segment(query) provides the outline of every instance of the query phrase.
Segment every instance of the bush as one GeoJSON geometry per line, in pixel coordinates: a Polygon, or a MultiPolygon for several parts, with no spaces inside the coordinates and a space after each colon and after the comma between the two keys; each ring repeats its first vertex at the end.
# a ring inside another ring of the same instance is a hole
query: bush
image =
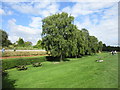
{"type": "Polygon", "coordinates": [[[20,70],[18,71],[23,70],[27,70],[27,67],[24,65],[20,66],[17,66],[17,70],[20,70]]]}
{"type": "Polygon", "coordinates": [[[42,66],[42,63],[38,62],[40,63],[33,63],[33,67],[37,67],[42,66]]]}
{"type": "Polygon", "coordinates": [[[2,62],[2,69],[4,70],[17,67],[17,66],[22,65],[30,65],[30,64],[42,62],[46,61],[46,57],[35,57],[33,58],[23,58],[9,59],[3,59],[2,62]]]}

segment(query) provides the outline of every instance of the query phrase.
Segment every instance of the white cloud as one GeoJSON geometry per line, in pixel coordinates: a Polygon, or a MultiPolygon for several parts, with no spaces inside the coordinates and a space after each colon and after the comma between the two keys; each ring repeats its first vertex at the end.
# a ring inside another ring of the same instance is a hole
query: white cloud
{"type": "Polygon", "coordinates": [[[7,14],[8,15],[12,15],[14,13],[12,11],[8,11],[7,14]]]}
{"type": "Polygon", "coordinates": [[[38,9],[34,9],[34,7],[30,4],[26,4],[22,3],[24,4],[19,3],[17,4],[12,4],[12,8],[22,13],[31,14],[31,13],[34,14],[38,14],[38,12],[39,14],[38,9]]]}
{"type": "Polygon", "coordinates": [[[0,1],[3,2],[56,2],[60,0],[42,0],[44,1],[38,0],[3,0],[5,1],[1,0],[0,1]]]}
{"type": "Polygon", "coordinates": [[[17,41],[19,37],[25,38],[24,39],[25,41],[29,41],[33,42],[34,45],[37,41],[37,40],[41,38],[40,33],[41,35],[41,29],[34,28],[32,27],[28,27],[20,25],[18,25],[16,24],[16,20],[14,19],[12,19],[8,21],[8,27],[10,31],[9,34],[9,36],[10,34],[9,39],[13,42],[17,41]]]}
{"type": "Polygon", "coordinates": [[[5,11],[4,10],[0,8],[0,15],[4,15],[5,13],[5,11]]]}
{"type": "Polygon", "coordinates": [[[9,40],[11,40],[11,42],[15,43],[15,40],[16,42],[19,38],[20,37],[13,34],[8,36],[9,40]]]}
{"type": "Polygon", "coordinates": [[[87,28],[91,27],[92,25],[90,20],[89,17],[87,17],[85,18],[83,23],[81,23],[77,21],[75,21],[75,25],[77,25],[78,29],[87,28]]]}
{"type": "Polygon", "coordinates": [[[70,14],[71,12],[71,7],[68,6],[64,8],[63,7],[62,12],[66,12],[70,14]]]}
{"type": "Polygon", "coordinates": [[[57,3],[48,1],[49,2],[40,2],[32,3],[33,2],[26,3],[8,3],[12,8],[22,13],[26,14],[39,15],[43,15],[41,16],[45,17],[51,14],[54,14],[59,11],[59,5],[57,3]]]}
{"type": "MultiPolygon", "coordinates": [[[[78,26],[79,29],[86,28],[89,30],[90,35],[96,36],[98,39],[102,41],[108,45],[118,45],[118,17],[117,10],[116,6],[117,8],[116,4],[115,6],[105,11],[106,12],[102,15],[102,19],[98,20],[99,24],[93,23],[89,16],[88,16],[85,18],[83,23],[78,22],[78,21],[74,23],[78,26]]],[[[96,17],[92,18],[95,19],[97,22],[97,18],[96,17]]]]}
{"type": "Polygon", "coordinates": [[[108,19],[114,16],[118,15],[118,4],[114,5],[111,9],[108,9],[108,10],[104,12],[104,16],[103,17],[104,19],[108,19]]]}
{"type": "Polygon", "coordinates": [[[49,2],[47,1],[54,2],[118,2],[120,0],[43,0],[45,1],[37,0],[3,0],[5,1],[1,0],[0,1],[3,2],[49,2]]]}
{"type": "Polygon", "coordinates": [[[34,28],[41,28],[42,24],[42,18],[40,17],[32,17],[32,22],[28,25],[34,28]]]}
{"type": "Polygon", "coordinates": [[[1,0],[0,1],[3,2],[29,2],[31,0],[3,0],[5,1],[1,0]]]}
{"type": "Polygon", "coordinates": [[[0,8],[0,15],[12,15],[14,13],[11,11],[5,11],[5,10],[0,8]]]}
{"type": "Polygon", "coordinates": [[[119,0],[68,0],[71,2],[119,2],[119,0]]]}
{"type": "Polygon", "coordinates": [[[36,8],[46,8],[46,5],[47,7],[50,3],[50,1],[46,1],[48,2],[36,2],[35,7],[36,8]]]}
{"type": "Polygon", "coordinates": [[[75,23],[79,29],[85,28],[89,30],[90,34],[91,35],[95,36],[100,40],[107,44],[108,45],[117,45],[118,43],[118,20],[117,22],[118,14],[118,7],[117,3],[113,2],[103,2],[105,3],[97,2],[77,2],[74,6],[70,7],[66,7],[61,11],[64,11],[68,13],[73,15],[74,17],[79,18],[81,18],[77,22],[76,20],[75,23]],[[92,19],[91,17],[92,15],[92,19]],[[82,18],[81,17],[84,17],[82,18]]]}
{"type": "Polygon", "coordinates": [[[42,12],[41,10],[41,15],[44,17],[50,16],[50,11],[44,10],[42,12]]]}
{"type": "Polygon", "coordinates": [[[55,3],[53,3],[47,7],[47,10],[52,14],[54,14],[60,10],[58,10],[59,6],[59,5],[55,3]]]}
{"type": "Polygon", "coordinates": [[[100,40],[107,44],[108,45],[117,45],[118,43],[118,24],[117,19],[113,19],[103,20],[99,23],[101,24],[96,25],[92,24],[90,20],[88,19],[86,19],[84,23],[82,23],[76,22],[76,26],[77,25],[79,29],[85,28],[88,29],[88,30],[90,34],[91,35],[95,36],[99,39],[97,40],[100,40]]]}
{"type": "Polygon", "coordinates": [[[115,3],[111,2],[103,2],[105,3],[101,2],[78,2],[72,7],[68,7],[62,8],[64,9],[61,11],[65,11],[71,14],[75,17],[79,16],[80,15],[86,15],[91,14],[96,12],[96,13],[101,11],[101,9],[112,7],[115,3]]]}
{"type": "MultiPolygon", "coordinates": [[[[116,45],[118,42],[118,32],[117,13],[117,7],[115,4],[117,3],[106,2],[102,3],[98,2],[84,2],[80,3],[76,3],[73,7],[68,6],[62,9],[62,11],[66,12],[76,17],[74,18],[81,17],[80,15],[84,16],[84,18],[82,18],[83,22],[81,22],[75,21],[75,23],[78,27],[79,29],[83,28],[87,28],[89,30],[90,34],[95,36],[100,40],[107,44],[108,45],[116,45]],[[94,13],[98,13],[102,15],[98,17],[96,16],[98,15],[94,13]],[[91,14],[93,18],[91,20],[90,16],[91,14]],[[99,24],[95,24],[98,22],[99,22],[99,24]],[[100,18],[101,17],[103,18],[100,18]]],[[[40,26],[42,25],[41,21],[41,17],[33,17],[30,19],[32,19],[28,27],[16,24],[16,20],[14,19],[13,19],[8,22],[9,24],[9,29],[11,30],[10,39],[10,40],[15,41],[19,38],[17,37],[22,37],[26,40],[29,40],[33,42],[34,44],[38,39],[42,38],[40,36],[41,30],[40,26]]],[[[32,14],[37,15],[41,15],[44,17],[48,16],[57,12],[61,12],[59,10],[59,5],[56,3],[47,2],[41,3],[34,3],[34,6],[32,2],[30,3],[23,3],[11,4],[12,8],[13,8],[18,11],[22,13],[29,14],[27,15],[32,14]]]]}

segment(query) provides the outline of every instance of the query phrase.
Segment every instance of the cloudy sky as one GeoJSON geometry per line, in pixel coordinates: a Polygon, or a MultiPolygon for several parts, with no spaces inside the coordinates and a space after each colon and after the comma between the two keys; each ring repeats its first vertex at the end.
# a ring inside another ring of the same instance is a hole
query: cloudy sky
{"type": "Polygon", "coordinates": [[[26,1],[18,2],[8,2],[11,0],[3,0],[5,1],[0,4],[0,18],[1,16],[0,23],[3,25],[0,25],[0,28],[4,30],[9,34],[9,38],[12,42],[16,42],[20,36],[21,37],[25,40],[23,41],[31,41],[34,45],[40,38],[41,40],[42,24],[42,19],[43,19],[48,16],[53,14],[62,12],[66,12],[70,14],[75,17],[74,25],[75,24],[80,29],[85,28],[89,30],[90,35],[93,35],[97,37],[99,41],[101,41],[106,44],[109,45],[118,45],[118,2],[113,0],[108,0],[111,2],[101,2],[98,0],[96,3],[95,0],[91,0],[90,2],[86,2],[90,0],[82,0],[78,2],[78,0],[70,0],[66,2],[60,1],[51,1],[50,3],[50,0],[46,1],[42,2],[44,1],[33,1],[29,2],[25,0],[26,1]]]}

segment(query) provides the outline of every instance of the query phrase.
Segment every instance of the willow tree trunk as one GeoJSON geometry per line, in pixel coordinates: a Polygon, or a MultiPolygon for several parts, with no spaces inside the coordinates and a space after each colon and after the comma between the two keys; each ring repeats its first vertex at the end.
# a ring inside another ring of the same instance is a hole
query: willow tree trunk
{"type": "Polygon", "coordinates": [[[60,62],[63,61],[63,58],[61,53],[60,58],[60,62]]]}
{"type": "Polygon", "coordinates": [[[77,58],[77,55],[74,57],[77,58]]]}

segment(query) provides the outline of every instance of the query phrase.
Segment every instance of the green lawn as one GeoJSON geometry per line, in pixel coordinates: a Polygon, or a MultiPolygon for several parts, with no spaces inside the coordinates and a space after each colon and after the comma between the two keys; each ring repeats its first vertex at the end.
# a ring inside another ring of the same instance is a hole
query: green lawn
{"type": "MultiPolygon", "coordinates": [[[[28,68],[28,70],[24,71],[17,71],[16,68],[7,70],[9,74],[9,77],[6,79],[10,82],[8,83],[14,84],[13,86],[16,88],[117,88],[118,86],[118,55],[111,55],[108,53],[102,53],[92,56],[87,56],[80,58],[69,58],[67,59],[71,61],[63,62],[62,62],[55,64],[52,62],[43,62],[43,66],[41,67],[32,67],[32,65],[27,66],[28,68]],[[94,61],[98,59],[98,57],[102,57],[104,61],[105,62],[99,63],[94,61]]],[[[5,84],[4,82],[3,84],[5,84]]]]}

